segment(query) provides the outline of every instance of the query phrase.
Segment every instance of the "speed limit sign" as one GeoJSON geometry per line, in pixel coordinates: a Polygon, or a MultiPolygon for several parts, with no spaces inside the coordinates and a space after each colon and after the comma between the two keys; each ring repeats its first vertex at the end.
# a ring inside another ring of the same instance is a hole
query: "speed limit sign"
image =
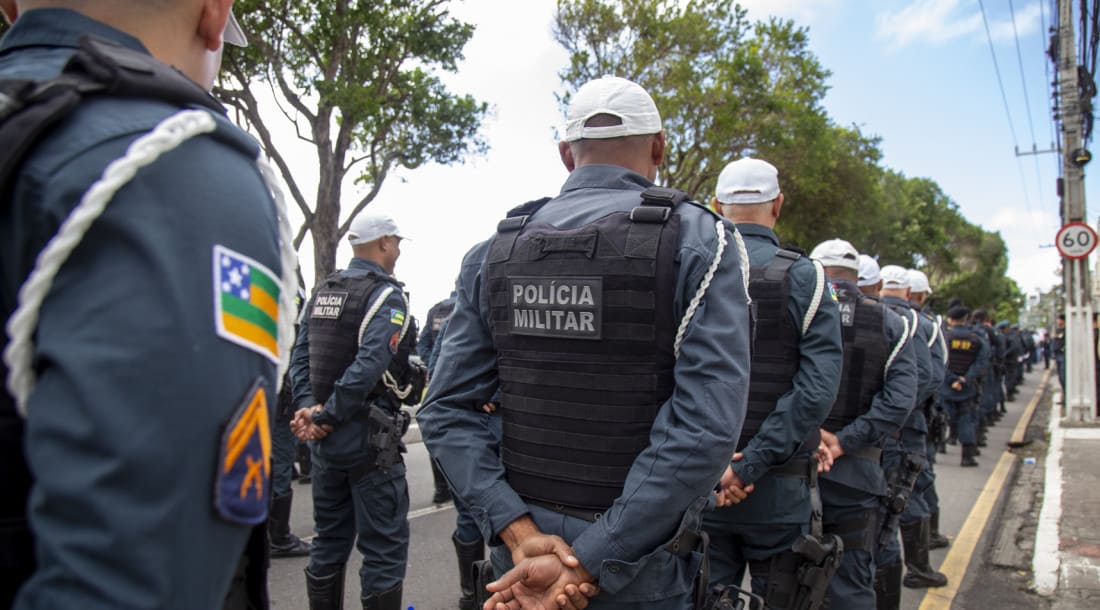
{"type": "Polygon", "coordinates": [[[1058,232],[1056,238],[1056,247],[1065,258],[1076,259],[1085,258],[1093,251],[1097,244],[1097,234],[1088,224],[1081,222],[1072,222],[1063,226],[1058,232]]]}

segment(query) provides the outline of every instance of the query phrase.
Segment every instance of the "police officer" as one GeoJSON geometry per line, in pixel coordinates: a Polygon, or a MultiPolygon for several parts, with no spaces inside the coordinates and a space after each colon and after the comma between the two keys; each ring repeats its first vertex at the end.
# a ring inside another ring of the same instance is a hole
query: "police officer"
{"type": "Polygon", "coordinates": [[[978,372],[975,381],[977,392],[975,399],[975,410],[974,419],[978,450],[976,455],[980,455],[980,448],[986,447],[987,428],[990,422],[983,411],[987,402],[986,391],[990,384],[990,378],[994,376],[993,361],[996,345],[990,341],[983,325],[980,321],[971,316],[970,324],[982,343],[987,349],[990,355],[985,367],[978,372]]]}
{"type": "Polygon", "coordinates": [[[917,390],[916,362],[907,322],[875,299],[861,294],[857,286],[860,255],[848,241],[836,239],[820,243],[810,255],[824,266],[839,305],[845,356],[838,397],[823,425],[822,440],[834,458],[831,470],[821,476],[825,531],[840,536],[844,547],[843,559],[829,586],[830,608],[874,609],[877,605],[873,584],[875,568],[873,555],[880,504],[888,491],[881,464],[882,445],[886,437],[897,433],[912,410],[917,390]]]}
{"type": "Polygon", "coordinates": [[[229,121],[207,92],[217,73],[223,42],[245,43],[230,14],[231,0],[160,2],[2,0],[0,6],[13,25],[0,42],[0,72],[5,102],[0,127],[0,168],[19,170],[0,177],[0,298],[9,329],[3,375],[14,392],[0,391],[0,550],[0,608],[235,608],[265,604],[264,532],[270,498],[267,439],[279,381],[278,364],[292,335],[294,262],[291,251],[280,254],[280,216],[256,161],[259,146],[229,121]],[[9,88],[12,78],[37,81],[43,90],[72,93],[76,106],[50,108],[25,95],[37,86],[9,88]],[[56,110],[57,122],[28,146],[26,131],[14,142],[9,127],[28,129],[56,110]],[[108,93],[97,76],[108,75],[130,87],[125,95],[108,93]],[[111,164],[122,172],[99,184],[95,197],[83,198],[111,164]],[[62,224],[78,208],[89,224],[62,224]],[[93,99],[78,92],[100,90],[93,99]]]}
{"type": "MultiPolygon", "coordinates": [[[[432,357],[441,329],[455,307],[455,294],[453,290],[449,297],[437,303],[428,311],[424,327],[421,332],[417,342],[417,353],[423,363],[429,365],[429,378],[433,368],[431,364],[432,357]]],[[[432,500],[433,504],[442,504],[451,500],[451,496],[446,480],[439,469],[433,461],[431,465],[434,483],[434,491],[432,500]]]]}
{"type": "Polygon", "coordinates": [[[360,573],[362,605],[365,610],[393,610],[400,609],[409,538],[407,486],[400,439],[409,422],[400,405],[411,391],[406,383],[416,339],[402,285],[392,276],[403,237],[390,217],[364,213],[354,220],[348,234],[354,256],[346,270],[336,272],[318,285],[302,320],[291,364],[295,404],[300,407],[293,425],[299,438],[312,440],[314,517],[316,532],[306,573],[310,610],[342,609],[345,565],[354,543],[364,557],[360,573]]]}
{"type": "Polygon", "coordinates": [[[805,607],[796,600],[811,593],[800,589],[799,569],[806,560],[791,548],[809,532],[812,515],[811,490],[816,495],[818,429],[835,400],[843,358],[837,305],[829,296],[822,268],[797,251],[781,248],[773,229],[784,201],[774,165],[762,160],[746,158],[729,163],[719,175],[713,206],[736,225],[745,240],[751,266],[749,290],[757,316],[747,414],[732,467],[741,487],[755,487],[743,502],[707,514],[703,523],[710,537],[711,578],[714,583],[740,585],[747,565],[751,568],[753,591],[764,597],[768,607],[775,609],[805,607]]]}
{"type": "MultiPolygon", "coordinates": [[[[308,556],[311,544],[302,540],[291,531],[290,520],[293,498],[291,483],[297,446],[297,441],[290,426],[295,411],[291,387],[288,373],[281,388],[272,427],[272,503],[268,521],[268,532],[271,558],[279,558],[308,556]]],[[[300,320],[300,312],[304,311],[304,292],[300,287],[295,298],[300,320]]]]}
{"type": "Polygon", "coordinates": [[[425,442],[459,497],[470,506],[487,540],[504,543],[491,549],[498,575],[515,565],[494,587],[496,601],[584,604],[593,580],[598,577],[600,592],[592,608],[682,608],[688,605],[701,556],[697,549],[700,513],[734,453],[747,399],[750,331],[747,291],[748,262],[738,254],[741,240],[732,225],[671,190],[651,188],[666,147],[658,109],[637,83],[607,76],[587,83],[572,96],[559,152],[569,175],[559,196],[514,209],[492,239],[474,248],[463,261],[457,299],[425,407],[417,415],[425,442]],[[494,417],[503,417],[502,461],[494,451],[499,444],[481,409],[500,386],[501,404],[494,417]],[[566,543],[578,566],[544,553],[566,543]],[[542,567],[556,579],[534,579],[542,567]]]}
{"type": "Polygon", "coordinates": [[[1015,325],[1006,320],[997,324],[1005,338],[1006,344],[1005,359],[1005,388],[1007,401],[1015,401],[1016,389],[1020,381],[1020,359],[1026,349],[1015,325]]]}
{"type": "Polygon", "coordinates": [[[887,439],[884,454],[884,465],[892,491],[905,488],[908,492],[905,503],[887,504],[888,509],[901,510],[896,519],[904,546],[906,573],[904,582],[901,578],[901,560],[896,533],[890,534],[877,557],[876,588],[879,584],[878,574],[883,574],[883,595],[878,598],[879,608],[897,608],[900,604],[900,584],[913,588],[941,587],[948,583],[946,576],[931,567],[929,557],[931,512],[925,500],[928,487],[935,484],[928,459],[927,434],[927,415],[930,405],[941,384],[945,369],[937,338],[938,330],[934,322],[914,309],[910,303],[910,276],[906,268],[889,264],[881,270],[883,285],[880,296],[884,304],[909,321],[914,352],[917,358],[919,383],[916,405],[897,437],[887,439]]]}
{"type": "Polygon", "coordinates": [[[959,442],[962,447],[961,467],[974,467],[978,465],[975,459],[977,449],[976,422],[977,397],[976,374],[988,365],[990,351],[983,339],[966,324],[970,311],[963,306],[957,306],[948,311],[948,330],[945,337],[948,347],[947,369],[941,389],[941,398],[950,419],[954,420],[959,442]]]}
{"type": "MultiPolygon", "coordinates": [[[[983,430],[982,440],[984,440],[984,431],[1002,416],[998,408],[999,388],[1003,374],[1003,361],[1006,348],[1004,338],[994,331],[991,319],[985,310],[976,310],[973,314],[974,328],[985,340],[990,349],[990,365],[987,373],[983,378],[984,385],[979,406],[980,424],[983,430]]],[[[979,447],[985,446],[979,441],[979,447]]]]}
{"type": "Polygon", "coordinates": [[[925,404],[924,411],[929,427],[928,442],[926,446],[928,468],[926,472],[931,481],[924,485],[923,501],[930,514],[930,530],[929,545],[930,549],[944,548],[950,545],[950,540],[939,532],[939,510],[938,495],[935,484],[935,468],[938,445],[945,437],[946,417],[940,399],[939,385],[946,373],[947,353],[947,346],[942,330],[943,325],[939,315],[933,313],[924,307],[928,297],[933,292],[925,272],[914,269],[907,269],[910,289],[909,296],[909,305],[930,323],[933,336],[928,343],[933,362],[933,379],[937,385],[932,397],[925,404]]]}
{"type": "Polygon", "coordinates": [[[1059,382],[1063,392],[1065,391],[1065,345],[1066,341],[1065,334],[1065,314],[1058,314],[1055,321],[1055,325],[1050,338],[1050,350],[1055,362],[1059,382]]]}

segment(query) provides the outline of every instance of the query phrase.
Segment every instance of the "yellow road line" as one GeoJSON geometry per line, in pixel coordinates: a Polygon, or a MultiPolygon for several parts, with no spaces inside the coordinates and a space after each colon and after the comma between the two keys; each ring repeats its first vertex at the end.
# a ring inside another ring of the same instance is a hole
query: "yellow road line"
{"type": "Polygon", "coordinates": [[[1016,458],[1015,454],[1005,451],[1001,455],[992,473],[953,542],[952,546],[939,570],[947,576],[949,581],[947,586],[928,590],[920,606],[920,610],[945,610],[950,608],[962,582],[974,552],[1016,458]]]}
{"type": "Polygon", "coordinates": [[[1025,444],[1026,438],[1026,433],[1032,419],[1035,410],[1043,394],[1051,374],[1054,369],[1047,369],[1039,385],[1039,389],[1032,398],[1018,422],[1008,443],[1011,446],[1017,446],[1025,444]]]}

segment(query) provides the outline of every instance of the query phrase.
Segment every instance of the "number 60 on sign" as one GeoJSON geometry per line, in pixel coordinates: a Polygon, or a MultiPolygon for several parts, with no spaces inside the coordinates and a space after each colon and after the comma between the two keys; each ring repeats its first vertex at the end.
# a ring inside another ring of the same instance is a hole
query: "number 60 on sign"
{"type": "Polygon", "coordinates": [[[1097,244],[1097,234],[1088,224],[1081,222],[1074,222],[1064,225],[1058,232],[1056,238],[1056,247],[1065,258],[1076,259],[1085,258],[1093,251],[1097,244]]]}

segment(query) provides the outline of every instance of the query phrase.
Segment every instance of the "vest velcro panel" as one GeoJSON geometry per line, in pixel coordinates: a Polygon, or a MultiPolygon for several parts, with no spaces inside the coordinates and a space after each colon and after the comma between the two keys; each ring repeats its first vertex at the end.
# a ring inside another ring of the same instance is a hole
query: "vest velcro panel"
{"type": "Polygon", "coordinates": [[[523,497],[573,507],[601,510],[608,508],[621,493],[628,471],[639,453],[646,448],[657,411],[673,392],[673,341],[676,327],[672,307],[676,275],[675,259],[680,220],[669,205],[642,204],[633,215],[618,211],[577,229],[561,230],[548,224],[510,218],[499,226],[487,265],[490,314],[502,393],[503,459],[510,485],[523,497]]]}
{"type": "Polygon", "coordinates": [[[948,358],[947,369],[956,376],[964,376],[977,358],[980,347],[980,338],[975,332],[968,328],[960,326],[951,328],[947,334],[948,358]]]}
{"type": "Polygon", "coordinates": [[[822,427],[831,432],[837,432],[860,416],[868,412],[874,397],[883,387],[886,365],[891,347],[884,331],[884,306],[878,301],[850,291],[842,286],[837,286],[838,305],[842,312],[842,340],[844,352],[842,372],[837,398],[822,427]]]}

